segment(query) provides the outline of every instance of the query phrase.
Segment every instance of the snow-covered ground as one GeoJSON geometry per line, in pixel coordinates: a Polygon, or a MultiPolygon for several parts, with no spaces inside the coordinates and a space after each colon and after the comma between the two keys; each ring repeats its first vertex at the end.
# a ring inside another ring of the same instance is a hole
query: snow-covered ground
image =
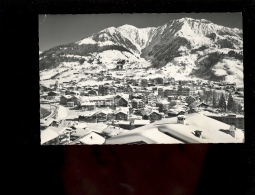
{"type": "Polygon", "coordinates": [[[214,67],[215,74],[219,76],[227,75],[226,78],[226,82],[233,82],[237,83],[238,86],[243,85],[243,65],[239,60],[231,59],[225,59],[221,62],[217,63],[214,67]]]}

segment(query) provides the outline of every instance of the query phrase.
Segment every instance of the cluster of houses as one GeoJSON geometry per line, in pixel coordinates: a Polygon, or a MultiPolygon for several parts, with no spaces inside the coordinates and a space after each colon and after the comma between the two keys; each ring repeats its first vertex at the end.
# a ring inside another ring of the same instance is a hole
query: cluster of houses
{"type": "MultiPolygon", "coordinates": [[[[149,79],[145,77],[136,78],[132,75],[125,75],[125,71],[119,71],[116,75],[123,78],[114,78],[109,72],[90,73],[90,76],[96,78],[105,75],[105,79],[101,81],[94,79],[78,81],[60,82],[56,81],[56,83],[47,87],[40,84],[40,99],[42,104],[54,102],[76,113],[62,121],[42,121],[41,126],[41,136],[44,138],[42,144],[92,144],[100,143],[107,138],[151,123],[166,118],[176,117],[188,113],[194,113],[207,110],[209,112],[208,117],[221,121],[227,124],[235,124],[236,127],[244,129],[244,118],[242,115],[234,116],[217,115],[211,112],[212,110],[209,105],[201,101],[197,91],[204,88],[225,89],[238,91],[234,84],[196,81],[176,81],[171,78],[167,79],[158,77],[149,79]],[[96,129],[87,128],[86,124],[101,124],[96,129]],[[64,124],[63,121],[67,121],[75,123],[77,125],[64,124]],[[82,124],[85,125],[84,127],[77,127],[82,124]],[[107,126],[102,129],[103,124],[107,126]],[[98,142],[91,140],[95,138],[98,142]],[[97,130],[101,128],[101,131],[97,130]]],[[[242,90],[239,90],[241,96],[242,90]]]]}

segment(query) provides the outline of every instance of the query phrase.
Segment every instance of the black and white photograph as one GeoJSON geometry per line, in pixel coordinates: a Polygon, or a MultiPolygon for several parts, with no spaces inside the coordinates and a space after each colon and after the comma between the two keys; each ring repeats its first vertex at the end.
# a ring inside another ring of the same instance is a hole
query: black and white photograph
{"type": "Polygon", "coordinates": [[[245,132],[244,121],[243,27],[242,12],[216,13],[172,13],[96,14],[68,14],[60,15],[42,14],[38,15],[40,98],[40,133],[41,145],[109,145],[160,144],[219,143],[245,143],[244,136],[245,132]]]}

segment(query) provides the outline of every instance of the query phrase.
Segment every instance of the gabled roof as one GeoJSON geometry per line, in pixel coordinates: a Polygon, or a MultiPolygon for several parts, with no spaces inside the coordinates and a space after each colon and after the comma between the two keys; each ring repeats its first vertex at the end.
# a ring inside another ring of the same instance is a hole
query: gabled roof
{"type": "Polygon", "coordinates": [[[150,124],[150,121],[148,120],[134,120],[134,125],[143,125],[150,124]]]}
{"type": "Polygon", "coordinates": [[[61,97],[63,97],[67,99],[69,99],[73,96],[69,95],[61,95],[61,97]]]}
{"type": "Polygon", "coordinates": [[[106,115],[110,112],[107,112],[103,110],[100,111],[99,112],[98,110],[97,115],[101,113],[106,115]]]}
{"type": "Polygon", "coordinates": [[[69,93],[81,93],[78,91],[72,91],[69,93]]]}
{"type": "Polygon", "coordinates": [[[61,134],[66,130],[66,127],[50,127],[50,129],[51,129],[60,135],[61,134]]]}
{"type": "Polygon", "coordinates": [[[150,115],[154,113],[158,115],[162,115],[158,112],[153,110],[147,114],[150,115]]]}
{"type": "Polygon", "coordinates": [[[83,102],[82,101],[81,106],[95,106],[95,102],[83,102]]]}
{"type": "Polygon", "coordinates": [[[166,100],[162,100],[155,103],[160,104],[169,104],[171,103],[166,100]]]}
{"type": "Polygon", "coordinates": [[[128,113],[123,110],[119,110],[121,111],[116,111],[115,114],[124,113],[122,114],[128,115],[126,114],[128,113]]]}
{"type": "Polygon", "coordinates": [[[88,117],[95,115],[98,111],[83,111],[85,112],[81,112],[80,111],[79,116],[88,117]]]}
{"type": "Polygon", "coordinates": [[[71,98],[79,99],[80,96],[78,95],[73,95],[71,98]]]}
{"type": "Polygon", "coordinates": [[[97,134],[97,133],[92,132],[88,134],[81,138],[79,141],[84,144],[89,145],[101,145],[105,142],[105,138],[97,134]]]}
{"type": "Polygon", "coordinates": [[[130,125],[131,122],[130,121],[118,120],[120,121],[116,121],[115,124],[124,125],[130,125]]]}
{"type": "Polygon", "coordinates": [[[40,132],[42,133],[40,134],[41,140],[41,144],[43,144],[58,137],[60,135],[51,129],[49,128],[48,128],[46,129],[40,132]]]}
{"type": "Polygon", "coordinates": [[[117,107],[115,111],[115,113],[119,111],[121,111],[125,113],[129,112],[129,107],[117,107]]]}
{"type": "Polygon", "coordinates": [[[101,123],[87,123],[88,127],[90,130],[95,132],[102,133],[102,131],[108,127],[108,125],[101,123]]]}
{"type": "Polygon", "coordinates": [[[143,102],[143,100],[141,99],[136,99],[136,98],[131,101],[133,102],[143,102]]]}
{"type": "Polygon", "coordinates": [[[92,131],[90,129],[86,128],[87,129],[78,128],[74,130],[71,134],[71,136],[81,137],[90,133],[92,131]]]}
{"type": "Polygon", "coordinates": [[[79,123],[73,126],[77,129],[83,129],[88,127],[89,126],[85,123],[79,123]]]}

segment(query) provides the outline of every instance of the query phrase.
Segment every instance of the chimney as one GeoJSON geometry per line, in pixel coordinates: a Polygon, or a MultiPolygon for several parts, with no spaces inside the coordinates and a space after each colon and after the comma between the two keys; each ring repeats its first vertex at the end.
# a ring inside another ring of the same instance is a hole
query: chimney
{"type": "Polygon", "coordinates": [[[177,118],[177,122],[178,124],[182,124],[185,125],[186,123],[185,118],[187,118],[183,115],[178,115],[177,118]]]}
{"type": "Polygon", "coordinates": [[[232,125],[230,125],[229,131],[231,136],[235,138],[235,127],[232,123],[232,125]]]}

